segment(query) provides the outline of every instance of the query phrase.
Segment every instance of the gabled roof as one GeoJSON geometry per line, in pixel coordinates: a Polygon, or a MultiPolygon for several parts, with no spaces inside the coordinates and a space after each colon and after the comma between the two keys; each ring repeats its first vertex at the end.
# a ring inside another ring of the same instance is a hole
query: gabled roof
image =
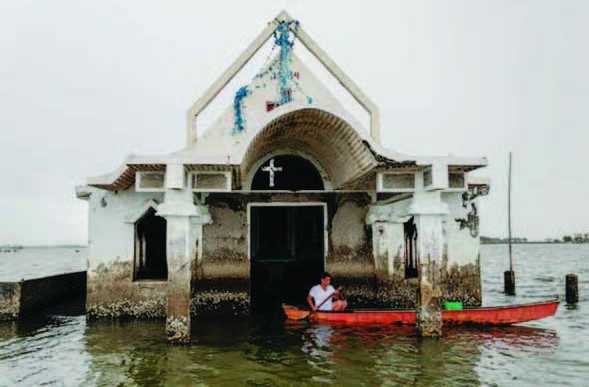
{"type": "MultiPolygon", "coordinates": [[[[251,59],[273,34],[279,24],[285,22],[295,22],[285,10],[278,14],[244,51],[191,107],[187,113],[187,145],[196,142],[197,138],[196,121],[197,117],[251,59]]],[[[375,142],[380,143],[380,118],[378,108],[326,53],[305,31],[302,26],[298,26],[296,30],[292,31],[297,39],[310,51],[370,115],[371,123],[370,133],[375,142]]]]}
{"type": "Polygon", "coordinates": [[[88,179],[88,185],[110,190],[125,189],[134,181],[136,171],[149,170],[165,170],[166,164],[183,164],[188,168],[221,168],[243,174],[263,153],[277,147],[296,147],[300,150],[307,150],[312,157],[328,159],[333,165],[324,167],[331,172],[336,188],[344,186],[351,181],[358,181],[378,167],[391,168],[428,165],[439,163],[461,167],[465,170],[472,170],[487,164],[486,158],[426,157],[414,157],[383,148],[379,140],[379,115],[376,107],[357,86],[298,25],[292,32],[371,115],[370,130],[365,129],[340,103],[324,84],[291,51],[288,66],[296,78],[291,101],[283,104],[274,104],[279,94],[278,81],[271,71],[277,60],[273,59],[262,68],[247,87],[250,92],[240,102],[240,113],[245,121],[243,130],[235,131],[236,105],[228,107],[214,123],[196,140],[195,119],[271,36],[280,23],[293,21],[287,13],[282,11],[240,56],[188,111],[189,124],[186,147],[170,154],[151,156],[130,155],[120,168],[112,173],[88,179]],[[346,162],[356,164],[344,170],[346,162]]]}

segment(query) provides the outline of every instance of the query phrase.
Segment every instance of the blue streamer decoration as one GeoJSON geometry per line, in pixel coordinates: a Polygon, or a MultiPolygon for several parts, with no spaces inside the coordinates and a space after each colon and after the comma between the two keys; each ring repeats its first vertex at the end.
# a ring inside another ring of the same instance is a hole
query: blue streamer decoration
{"type": "Polygon", "coordinates": [[[247,86],[241,86],[235,94],[233,106],[234,110],[234,126],[233,133],[243,132],[244,128],[244,119],[242,110],[243,106],[243,99],[248,96],[251,92],[247,86]]]}
{"type": "Polygon", "coordinates": [[[278,103],[281,105],[291,102],[292,98],[292,92],[290,91],[289,84],[293,77],[293,73],[289,65],[291,57],[290,56],[291,51],[294,44],[294,36],[291,40],[290,35],[291,24],[294,24],[295,32],[299,24],[296,20],[291,22],[281,22],[274,31],[274,38],[276,46],[280,47],[279,62],[279,70],[278,77],[279,75],[280,98],[278,103]]]}
{"type": "MultiPolygon", "coordinates": [[[[267,112],[278,106],[289,103],[293,100],[293,89],[295,89],[305,96],[308,104],[313,104],[313,98],[305,94],[296,78],[299,78],[299,74],[294,74],[290,66],[292,59],[291,55],[299,25],[299,21],[284,21],[279,23],[273,33],[274,40],[274,44],[264,66],[265,70],[258,73],[253,79],[261,79],[267,75],[270,75],[270,80],[278,80],[280,97],[278,101],[267,101],[267,112]],[[268,66],[267,64],[270,60],[274,51],[278,47],[280,50],[277,60],[268,66]]],[[[234,109],[234,124],[233,133],[239,133],[244,130],[243,99],[253,92],[247,86],[243,86],[235,94],[233,107],[234,109]]],[[[254,89],[266,88],[267,84],[265,81],[262,85],[256,85],[254,89]]]]}

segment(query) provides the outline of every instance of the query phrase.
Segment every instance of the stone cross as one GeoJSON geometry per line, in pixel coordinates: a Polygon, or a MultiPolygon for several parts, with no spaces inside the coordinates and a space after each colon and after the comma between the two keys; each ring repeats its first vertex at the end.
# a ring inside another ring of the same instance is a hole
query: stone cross
{"type": "Polygon", "coordinates": [[[275,172],[279,172],[283,170],[283,168],[281,167],[276,167],[274,164],[274,159],[269,160],[269,166],[265,167],[262,168],[263,171],[269,173],[269,185],[270,187],[274,187],[274,178],[275,172]]]}

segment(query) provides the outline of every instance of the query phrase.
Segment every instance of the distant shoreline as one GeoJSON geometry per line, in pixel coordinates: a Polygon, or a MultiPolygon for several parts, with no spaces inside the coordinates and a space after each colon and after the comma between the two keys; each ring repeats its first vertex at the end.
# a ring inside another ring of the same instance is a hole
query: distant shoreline
{"type": "MultiPolygon", "coordinates": [[[[587,242],[566,242],[558,241],[560,242],[544,241],[531,241],[523,242],[521,241],[515,242],[516,241],[512,242],[513,245],[518,244],[567,244],[574,245],[587,244],[587,242]]],[[[481,241],[481,245],[508,245],[508,241],[496,241],[498,242],[490,241],[481,241]]]]}
{"type": "Polygon", "coordinates": [[[59,247],[66,248],[64,247],[79,248],[85,248],[89,246],[87,245],[66,244],[48,245],[16,245],[12,244],[14,245],[0,245],[0,249],[12,249],[33,248],[40,248],[55,247],[59,247]]]}

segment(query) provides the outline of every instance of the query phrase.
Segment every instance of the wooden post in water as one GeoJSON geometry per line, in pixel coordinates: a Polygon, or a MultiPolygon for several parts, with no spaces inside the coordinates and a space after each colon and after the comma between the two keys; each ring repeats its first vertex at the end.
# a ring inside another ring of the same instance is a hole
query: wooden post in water
{"type": "Polygon", "coordinates": [[[578,278],[576,274],[566,274],[566,289],[565,296],[567,304],[576,304],[578,301],[578,278]]]}
{"type": "Polygon", "coordinates": [[[513,153],[509,152],[508,177],[508,237],[509,259],[509,270],[504,272],[504,292],[508,295],[515,295],[515,273],[513,269],[512,242],[511,212],[511,193],[512,171],[512,154],[513,153]]]}

